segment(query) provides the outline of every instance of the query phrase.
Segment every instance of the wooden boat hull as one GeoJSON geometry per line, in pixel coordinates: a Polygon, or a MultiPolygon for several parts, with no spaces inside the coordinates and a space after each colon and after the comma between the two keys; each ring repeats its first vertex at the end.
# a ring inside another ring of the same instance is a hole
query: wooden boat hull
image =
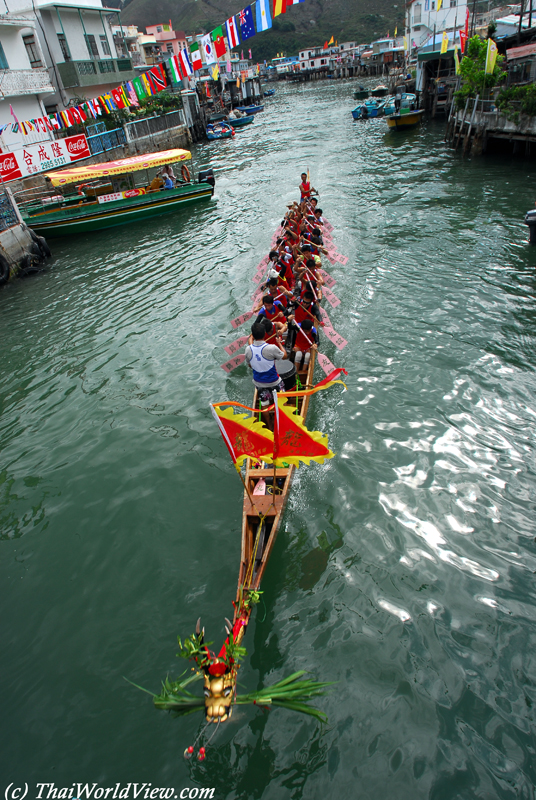
{"type": "Polygon", "coordinates": [[[39,234],[51,238],[83,233],[109,228],[175,211],[179,206],[202,199],[210,199],[213,193],[213,188],[208,182],[151,193],[103,204],[93,203],[52,211],[48,210],[37,214],[24,215],[24,222],[39,234]]]}
{"type": "Polygon", "coordinates": [[[250,113],[250,115],[236,119],[228,119],[227,121],[235,128],[244,126],[253,123],[255,119],[254,115],[250,113]]]}
{"type": "MultiPolygon", "coordinates": [[[[241,557],[238,581],[237,597],[235,605],[235,623],[240,609],[244,589],[255,590],[259,589],[267,564],[274,546],[282,516],[286,506],[295,469],[293,465],[286,468],[276,468],[275,473],[276,486],[280,485],[280,494],[264,495],[253,495],[254,486],[262,478],[273,481],[274,469],[272,465],[254,463],[247,458],[246,465],[245,483],[254,502],[253,506],[247,491],[244,492],[241,557]]],[[[316,360],[316,351],[312,351],[307,371],[298,374],[304,388],[312,388],[314,368],[316,360]]],[[[298,413],[305,419],[308,411],[310,396],[298,398],[298,413]]],[[[247,626],[251,612],[251,608],[244,613],[242,609],[241,618],[247,626]]],[[[257,393],[255,393],[254,406],[256,407],[257,393]]]]}
{"type": "Polygon", "coordinates": [[[264,111],[264,105],[259,105],[255,106],[237,106],[236,109],[249,115],[258,113],[264,111]]]}
{"type": "Polygon", "coordinates": [[[373,89],[372,89],[370,93],[372,97],[385,97],[388,93],[388,91],[387,87],[383,86],[379,86],[373,89]]]}
{"type": "Polygon", "coordinates": [[[370,93],[368,89],[361,89],[355,91],[353,96],[355,100],[366,99],[368,98],[370,93]]]}
{"type": "Polygon", "coordinates": [[[405,130],[414,127],[420,123],[424,114],[423,108],[418,110],[413,111],[403,114],[393,114],[385,118],[390,129],[397,130],[405,130]]]}

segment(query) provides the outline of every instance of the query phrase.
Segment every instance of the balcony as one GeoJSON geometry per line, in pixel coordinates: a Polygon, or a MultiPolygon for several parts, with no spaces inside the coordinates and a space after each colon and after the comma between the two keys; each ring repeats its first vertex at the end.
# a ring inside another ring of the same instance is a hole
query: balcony
{"type": "Polygon", "coordinates": [[[55,91],[51,83],[48,70],[44,68],[37,68],[35,69],[7,70],[0,70],[0,97],[7,97],[21,95],[50,94],[55,91]]]}
{"type": "Polygon", "coordinates": [[[57,65],[65,88],[82,87],[89,87],[106,83],[120,83],[131,80],[136,76],[131,59],[127,58],[110,59],[64,62],[57,65]]]}

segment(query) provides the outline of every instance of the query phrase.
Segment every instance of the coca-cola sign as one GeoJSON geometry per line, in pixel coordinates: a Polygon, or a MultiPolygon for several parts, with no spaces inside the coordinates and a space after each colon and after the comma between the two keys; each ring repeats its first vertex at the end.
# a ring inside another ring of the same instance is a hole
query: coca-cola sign
{"type": "Polygon", "coordinates": [[[91,156],[85,134],[78,134],[67,138],[53,141],[47,140],[38,144],[26,146],[22,145],[20,149],[0,155],[0,174],[3,181],[10,181],[18,178],[30,176],[37,173],[53,170],[69,165],[73,162],[91,156]]]}

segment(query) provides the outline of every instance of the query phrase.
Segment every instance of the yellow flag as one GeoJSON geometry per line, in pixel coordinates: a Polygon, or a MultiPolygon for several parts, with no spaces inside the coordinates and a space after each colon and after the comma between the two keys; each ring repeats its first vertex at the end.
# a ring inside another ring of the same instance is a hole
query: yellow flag
{"type": "Polygon", "coordinates": [[[219,68],[217,62],[212,71],[212,76],[213,80],[217,80],[219,75],[219,68]]]}
{"type": "Polygon", "coordinates": [[[406,36],[404,36],[403,39],[404,50],[407,51],[408,51],[408,40],[406,36]]]}
{"type": "Polygon", "coordinates": [[[456,43],[454,51],[455,73],[460,75],[460,64],[458,52],[458,46],[456,43]]]}
{"type": "Polygon", "coordinates": [[[497,44],[490,38],[488,38],[488,44],[487,49],[485,69],[485,73],[492,73],[494,69],[498,53],[497,44]]]}
{"type": "Polygon", "coordinates": [[[448,35],[446,31],[444,31],[441,44],[440,54],[446,53],[448,49],[449,43],[449,39],[448,35]]]}
{"type": "Polygon", "coordinates": [[[332,35],[328,43],[328,46],[334,43],[334,38],[332,35]]]}
{"type": "Polygon", "coordinates": [[[396,38],[397,34],[397,27],[395,27],[394,35],[396,38]]]}
{"type": "Polygon", "coordinates": [[[437,7],[437,11],[439,12],[441,8],[442,4],[442,0],[438,0],[437,7]]]}

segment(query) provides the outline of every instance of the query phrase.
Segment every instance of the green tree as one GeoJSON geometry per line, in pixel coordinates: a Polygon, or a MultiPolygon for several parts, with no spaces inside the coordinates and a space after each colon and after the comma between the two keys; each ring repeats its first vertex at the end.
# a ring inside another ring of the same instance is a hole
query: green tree
{"type": "Polygon", "coordinates": [[[486,73],[485,68],[488,40],[483,40],[478,36],[474,36],[466,42],[466,52],[460,63],[460,73],[462,80],[461,88],[455,93],[457,108],[463,108],[468,97],[474,97],[478,94],[482,97],[483,93],[492,88],[502,81],[507,74],[499,67],[505,57],[498,55],[494,69],[492,73],[486,73]]]}

